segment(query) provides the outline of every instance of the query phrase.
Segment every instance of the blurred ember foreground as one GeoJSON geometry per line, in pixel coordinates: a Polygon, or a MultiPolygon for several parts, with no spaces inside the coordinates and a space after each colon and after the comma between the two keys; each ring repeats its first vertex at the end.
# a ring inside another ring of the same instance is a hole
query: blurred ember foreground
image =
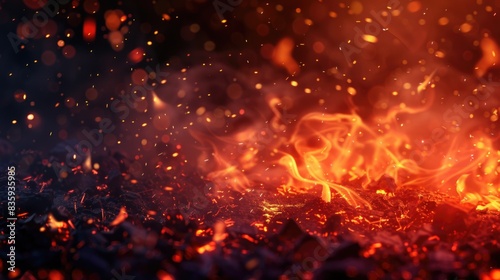
{"type": "MultiPolygon", "coordinates": [[[[30,176],[18,182],[17,201],[18,206],[16,274],[5,274],[7,247],[1,249],[3,277],[31,279],[314,279],[500,279],[500,246],[498,242],[500,218],[497,211],[478,211],[472,206],[468,209],[459,207],[459,199],[422,189],[404,189],[391,192],[391,178],[385,178],[372,188],[356,190],[372,205],[372,209],[355,208],[336,195],[326,204],[317,193],[299,194],[283,188],[261,187],[240,193],[232,190],[216,191],[209,182],[202,181],[196,174],[184,174],[172,179],[159,169],[141,182],[134,179],[126,171],[121,174],[115,170],[85,173],[78,167],[60,183],[43,157],[34,151],[15,156],[21,161],[31,157],[30,176]]],[[[110,156],[101,160],[101,164],[106,161],[124,169],[123,161],[110,156]]],[[[0,228],[7,228],[3,212],[0,228]]],[[[1,185],[8,179],[0,177],[1,185]]]]}

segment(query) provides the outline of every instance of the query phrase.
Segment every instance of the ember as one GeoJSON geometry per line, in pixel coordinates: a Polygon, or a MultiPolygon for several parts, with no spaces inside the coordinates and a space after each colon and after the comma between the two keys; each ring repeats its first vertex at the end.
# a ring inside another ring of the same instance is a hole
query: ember
{"type": "Polygon", "coordinates": [[[299,3],[250,1],[98,1],[22,1],[2,4],[0,15],[6,36],[0,57],[3,62],[4,93],[1,101],[0,152],[1,237],[0,256],[1,279],[435,279],[500,279],[500,150],[498,146],[499,74],[500,30],[497,25],[499,1],[485,0],[463,3],[420,1],[316,1],[299,3]]]}

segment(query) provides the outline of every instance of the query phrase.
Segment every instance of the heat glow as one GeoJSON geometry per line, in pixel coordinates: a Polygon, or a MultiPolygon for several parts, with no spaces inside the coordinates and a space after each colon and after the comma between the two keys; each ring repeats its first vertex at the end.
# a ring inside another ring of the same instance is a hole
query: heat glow
{"type": "MultiPolygon", "coordinates": [[[[417,141],[426,130],[424,116],[439,119],[443,109],[437,99],[440,88],[433,79],[439,79],[439,72],[435,69],[409,90],[413,99],[393,105],[365,119],[359,115],[355,106],[351,106],[350,113],[335,113],[309,112],[300,117],[291,125],[284,125],[282,112],[278,109],[282,101],[278,98],[270,98],[268,103],[272,117],[266,122],[257,121],[236,133],[221,136],[209,135],[194,135],[206,148],[199,158],[199,166],[205,166],[206,178],[223,187],[231,187],[242,191],[258,184],[278,184],[301,191],[307,191],[320,187],[322,199],[327,202],[331,201],[332,196],[339,195],[354,206],[371,208],[370,203],[354,190],[353,185],[367,189],[380,188],[380,181],[387,180],[385,192],[397,193],[399,188],[423,187],[452,193],[459,196],[463,202],[476,205],[478,209],[500,209],[499,191],[500,151],[495,148],[495,137],[479,128],[484,119],[466,119],[463,123],[445,122],[431,132],[432,138],[417,141]],[[286,133],[287,127],[292,133],[286,133]],[[212,162],[208,168],[206,162],[212,162]]],[[[490,88],[480,85],[471,89],[469,95],[479,100],[490,88]]],[[[404,95],[402,91],[394,96],[404,95]]]]}

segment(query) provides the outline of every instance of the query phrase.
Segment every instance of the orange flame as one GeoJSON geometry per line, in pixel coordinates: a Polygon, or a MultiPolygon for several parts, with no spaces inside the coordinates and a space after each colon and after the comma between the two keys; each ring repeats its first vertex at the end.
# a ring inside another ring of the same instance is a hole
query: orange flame
{"type": "Polygon", "coordinates": [[[303,183],[323,186],[322,197],[325,201],[329,202],[331,198],[331,189],[335,190],[353,205],[363,204],[369,206],[368,202],[348,188],[338,183],[346,180],[351,181],[355,179],[364,178],[364,186],[386,174],[396,179],[400,169],[407,168],[411,165],[407,161],[399,160],[398,149],[404,138],[399,138],[392,135],[381,135],[374,132],[355,114],[339,114],[327,115],[319,113],[312,113],[303,117],[299,122],[296,129],[289,142],[293,145],[302,162],[298,163],[292,155],[287,154],[280,159],[280,164],[286,166],[293,178],[303,183]]]}
{"type": "MultiPolygon", "coordinates": [[[[280,159],[280,164],[286,167],[295,181],[309,186],[318,185],[322,186],[322,197],[326,202],[330,201],[332,189],[338,193],[354,206],[363,205],[370,207],[369,203],[349,188],[350,182],[357,180],[364,187],[387,176],[393,179],[398,187],[413,186],[440,186],[451,187],[455,184],[456,191],[462,197],[462,201],[478,205],[477,209],[500,209],[500,185],[498,173],[500,169],[500,151],[494,149],[493,140],[480,132],[470,133],[466,138],[459,134],[445,144],[449,147],[443,151],[442,155],[427,155],[427,161],[438,161],[437,167],[428,167],[408,157],[412,148],[409,136],[389,127],[385,133],[381,130],[375,131],[356,114],[332,114],[310,113],[301,119],[288,143],[294,146],[296,155],[286,154],[280,159]]],[[[400,110],[389,110],[389,115],[395,116],[403,112],[420,112],[417,108],[400,110]]]]}
{"type": "MultiPolygon", "coordinates": [[[[422,164],[409,156],[413,148],[411,144],[411,135],[392,124],[400,114],[416,114],[424,112],[429,109],[433,99],[430,92],[427,96],[429,102],[422,107],[397,106],[388,110],[386,116],[376,118],[377,125],[370,124],[354,112],[347,114],[325,114],[316,112],[305,115],[298,121],[292,134],[286,141],[279,140],[266,142],[264,146],[255,146],[255,138],[262,130],[251,127],[233,135],[217,138],[223,142],[219,145],[206,139],[202,140],[211,144],[211,155],[215,163],[215,170],[209,172],[207,178],[218,184],[243,190],[255,183],[255,178],[262,178],[263,168],[259,169],[258,154],[281,156],[266,163],[268,167],[276,163],[286,168],[289,174],[283,178],[287,185],[306,190],[318,186],[322,186],[322,198],[327,202],[331,201],[332,191],[339,194],[353,206],[364,206],[370,208],[370,204],[349,187],[358,182],[365,188],[371,184],[385,178],[392,178],[397,187],[420,186],[443,186],[449,189],[454,185],[463,202],[477,204],[479,209],[500,209],[498,176],[500,157],[500,151],[493,149],[493,140],[482,133],[469,133],[468,137],[458,134],[453,135],[451,140],[433,144],[444,151],[439,153],[426,155],[426,161],[434,164],[422,164]],[[233,147],[236,142],[238,147],[233,147]]],[[[280,114],[276,109],[279,99],[273,99],[268,102],[275,116],[268,124],[273,128],[266,133],[275,132],[282,128],[279,122],[280,114]]],[[[205,152],[200,158],[200,165],[210,157],[205,152]]],[[[419,91],[426,90],[419,85],[419,91]]]]}
{"type": "MultiPolygon", "coordinates": [[[[414,81],[410,75],[394,77],[396,88],[389,84],[383,89],[390,97],[381,96],[374,100],[374,112],[370,115],[362,117],[352,101],[350,113],[328,113],[314,112],[305,114],[295,123],[290,133],[283,121],[282,100],[274,96],[268,97],[269,111],[273,114],[271,118],[255,121],[250,126],[224,136],[193,134],[206,148],[197,162],[207,174],[207,178],[217,184],[244,190],[260,182],[277,183],[300,190],[310,190],[320,185],[322,199],[328,203],[336,193],[354,206],[371,207],[368,201],[351,188],[357,185],[366,188],[383,181],[393,189],[413,186],[426,187],[455,192],[463,202],[476,205],[478,210],[491,209],[500,210],[500,152],[495,146],[495,125],[486,126],[487,121],[496,122],[498,118],[498,99],[492,96],[487,100],[479,95],[487,90],[484,85],[476,87],[469,81],[460,92],[449,86],[448,81],[464,80],[473,81],[474,77],[465,77],[463,73],[454,72],[443,67],[433,67],[422,77],[423,70],[417,70],[419,82],[414,81]],[[451,120],[445,111],[451,111],[451,106],[460,120],[451,120]],[[429,134],[433,127],[431,140],[418,140],[429,134]],[[461,96],[462,104],[448,104],[461,96]],[[449,98],[450,88],[457,92],[449,98]],[[413,157],[416,152],[420,157],[413,157]]],[[[476,67],[476,75],[483,76],[489,68],[496,66],[498,47],[491,39],[482,39],[483,57],[476,67]]],[[[351,98],[358,92],[350,85],[347,91],[351,98]]]]}

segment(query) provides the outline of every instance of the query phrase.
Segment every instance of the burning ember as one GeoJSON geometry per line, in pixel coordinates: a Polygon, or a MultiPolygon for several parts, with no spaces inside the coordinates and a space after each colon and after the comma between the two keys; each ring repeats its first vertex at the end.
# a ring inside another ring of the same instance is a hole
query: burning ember
{"type": "Polygon", "coordinates": [[[497,25],[499,1],[480,0],[464,3],[417,1],[314,1],[301,3],[249,1],[98,1],[23,1],[1,5],[0,14],[7,39],[1,54],[5,83],[0,131],[1,199],[0,279],[465,279],[500,280],[500,155],[498,121],[500,82],[500,30],[497,25]]]}

